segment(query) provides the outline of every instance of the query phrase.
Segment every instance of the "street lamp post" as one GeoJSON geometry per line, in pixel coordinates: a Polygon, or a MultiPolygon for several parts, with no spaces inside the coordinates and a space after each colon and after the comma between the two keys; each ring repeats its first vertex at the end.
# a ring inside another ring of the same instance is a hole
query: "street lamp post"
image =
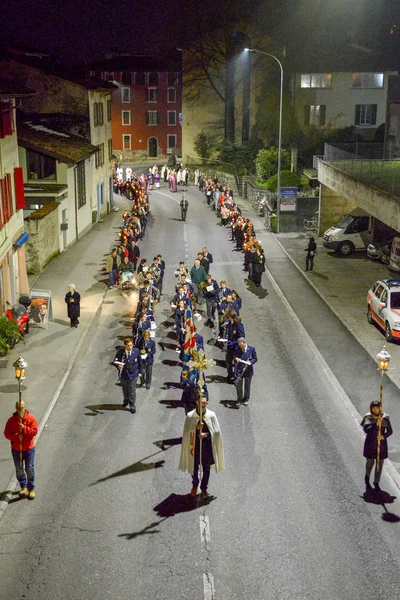
{"type": "Polygon", "coordinates": [[[283,104],[283,66],[280,60],[276,56],[266,52],[259,50],[250,48],[246,48],[243,50],[250,52],[255,52],[273,58],[278,64],[280,68],[280,97],[279,120],[278,147],[278,162],[277,185],[277,223],[276,232],[279,233],[280,221],[280,199],[281,177],[281,157],[282,135],[282,126],[283,104]]]}
{"type": "MultiPolygon", "coordinates": [[[[26,361],[20,356],[15,362],[13,366],[15,370],[15,376],[18,381],[18,388],[19,398],[18,403],[21,408],[22,396],[21,381],[25,379],[25,370],[28,365],[26,361]]],[[[21,469],[23,462],[22,439],[22,435],[20,432],[20,463],[21,469]]],[[[22,425],[22,418],[20,413],[19,416],[20,425],[22,425]]]]}
{"type": "MultiPolygon", "coordinates": [[[[391,358],[390,354],[386,351],[386,347],[384,346],[381,352],[377,354],[378,369],[381,374],[380,389],[380,403],[382,409],[383,401],[383,386],[384,374],[387,372],[389,364],[391,358]]],[[[378,427],[377,460],[376,470],[379,470],[380,460],[380,455],[381,433],[381,422],[378,427]]]]}

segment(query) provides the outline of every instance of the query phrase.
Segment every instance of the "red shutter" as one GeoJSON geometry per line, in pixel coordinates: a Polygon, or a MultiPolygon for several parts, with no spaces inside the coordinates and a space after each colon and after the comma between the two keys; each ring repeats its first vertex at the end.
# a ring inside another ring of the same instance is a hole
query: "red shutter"
{"type": "Polygon", "coordinates": [[[13,195],[11,174],[6,174],[7,191],[8,201],[8,208],[9,218],[13,217],[14,212],[13,195]]]}
{"type": "Polygon", "coordinates": [[[20,167],[14,169],[14,181],[16,201],[16,209],[18,210],[26,208],[26,203],[25,199],[24,190],[23,169],[20,167]]]}
{"type": "Polygon", "coordinates": [[[8,135],[12,135],[13,131],[13,110],[11,101],[0,101],[0,139],[8,135]]]}
{"type": "Polygon", "coordinates": [[[5,224],[9,221],[8,202],[8,196],[7,183],[5,178],[1,179],[0,180],[1,189],[2,203],[3,214],[4,220],[4,224],[5,224]]]}

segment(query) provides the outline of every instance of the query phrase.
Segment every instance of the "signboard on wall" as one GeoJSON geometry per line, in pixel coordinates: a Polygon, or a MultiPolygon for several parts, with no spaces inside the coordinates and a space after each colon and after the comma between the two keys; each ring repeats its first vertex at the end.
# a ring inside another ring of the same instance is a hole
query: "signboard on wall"
{"type": "Polygon", "coordinates": [[[294,212],[296,209],[297,187],[280,187],[280,212],[294,212]]]}
{"type": "Polygon", "coordinates": [[[29,324],[35,327],[41,327],[47,329],[48,323],[49,321],[53,321],[52,304],[52,298],[51,291],[47,290],[36,290],[32,289],[30,293],[31,300],[29,324]]]}

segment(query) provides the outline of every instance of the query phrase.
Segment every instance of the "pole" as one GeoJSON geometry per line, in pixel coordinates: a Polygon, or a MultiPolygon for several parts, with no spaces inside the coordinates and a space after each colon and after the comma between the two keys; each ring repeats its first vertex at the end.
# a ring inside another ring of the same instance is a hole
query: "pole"
{"type": "MultiPolygon", "coordinates": [[[[382,424],[380,420],[378,427],[377,451],[376,470],[378,472],[379,472],[380,464],[380,456],[381,438],[381,434],[382,424]]],[[[384,372],[385,372],[382,368],[381,372],[380,393],[380,402],[382,408],[383,406],[383,382],[384,372]]],[[[380,418],[381,414],[379,417],[380,418]]]]}
{"type": "Polygon", "coordinates": [[[202,398],[202,394],[200,394],[200,406],[199,437],[199,445],[200,443],[199,452],[199,478],[200,482],[201,482],[203,474],[202,463],[202,444],[203,440],[202,436],[203,430],[202,432],[203,426],[203,419],[202,398]]]}
{"type": "MultiPolygon", "coordinates": [[[[22,470],[23,462],[22,440],[23,436],[21,431],[22,419],[21,414],[19,411],[19,416],[20,432],[19,436],[20,442],[20,467],[22,470]]],[[[21,384],[21,380],[19,377],[18,381],[19,389],[19,405],[21,408],[22,395],[21,384]]]]}

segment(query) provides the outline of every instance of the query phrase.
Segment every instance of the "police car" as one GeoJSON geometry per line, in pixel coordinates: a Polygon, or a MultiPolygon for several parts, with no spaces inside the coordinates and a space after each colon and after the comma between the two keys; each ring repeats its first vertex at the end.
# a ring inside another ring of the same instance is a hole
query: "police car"
{"type": "Polygon", "coordinates": [[[370,324],[377,323],[385,332],[386,341],[391,342],[396,339],[400,339],[400,280],[378,280],[371,288],[368,293],[367,300],[367,319],[370,324]]]}

